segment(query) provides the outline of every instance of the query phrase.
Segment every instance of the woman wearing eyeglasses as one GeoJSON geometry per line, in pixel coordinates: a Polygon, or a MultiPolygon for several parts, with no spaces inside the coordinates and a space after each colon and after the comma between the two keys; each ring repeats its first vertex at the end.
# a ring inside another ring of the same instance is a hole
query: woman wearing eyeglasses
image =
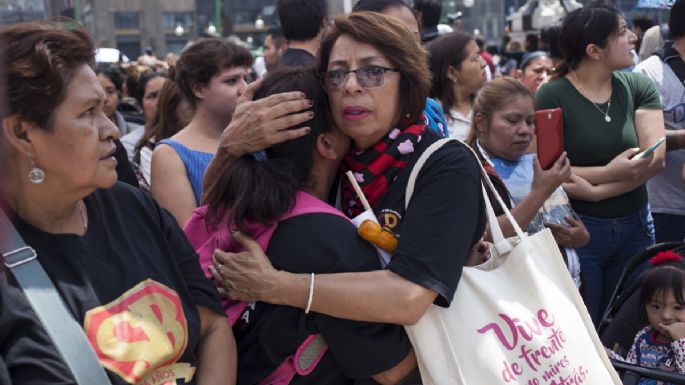
{"type": "MultiPolygon", "coordinates": [[[[404,204],[405,189],[411,170],[421,153],[439,138],[427,126],[421,113],[430,87],[430,76],[424,51],[408,29],[391,17],[370,13],[356,13],[337,17],[321,44],[318,69],[329,98],[330,113],[335,124],[352,139],[352,147],[343,161],[342,171],[352,171],[381,225],[398,237],[398,244],[386,269],[359,273],[317,274],[313,280],[310,274],[295,274],[274,269],[257,245],[242,235],[235,236],[249,251],[237,254],[217,252],[214,257],[215,278],[223,283],[225,295],[243,300],[256,300],[295,307],[346,319],[411,325],[418,321],[432,303],[449,307],[470,249],[481,239],[485,225],[484,204],[480,191],[480,175],[477,161],[466,147],[459,143],[449,143],[430,157],[418,177],[412,200],[405,211],[404,204]],[[215,272],[221,266],[221,275],[215,272]]],[[[296,111],[308,104],[294,95],[280,95],[284,103],[277,103],[275,98],[261,103],[247,102],[237,108],[238,118],[224,133],[224,159],[259,147],[245,144],[274,141],[281,135],[279,114],[296,111]],[[264,116],[277,117],[271,125],[265,124],[264,116]],[[267,128],[255,133],[254,126],[267,128]]],[[[364,208],[349,183],[344,178],[341,184],[342,210],[349,216],[357,216],[364,208]]]]}

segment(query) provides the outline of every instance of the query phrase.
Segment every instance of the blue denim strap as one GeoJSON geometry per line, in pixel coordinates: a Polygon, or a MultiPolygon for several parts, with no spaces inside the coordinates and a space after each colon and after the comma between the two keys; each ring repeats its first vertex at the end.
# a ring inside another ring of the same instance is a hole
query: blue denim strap
{"type": "Polygon", "coordinates": [[[10,221],[4,211],[0,209],[0,234],[5,234],[0,246],[5,264],[12,272],[36,314],[79,385],[89,385],[93,384],[112,385],[103,368],[100,364],[83,330],[72,314],[69,312],[52,282],[38,261],[35,250],[27,246],[10,221]]]}

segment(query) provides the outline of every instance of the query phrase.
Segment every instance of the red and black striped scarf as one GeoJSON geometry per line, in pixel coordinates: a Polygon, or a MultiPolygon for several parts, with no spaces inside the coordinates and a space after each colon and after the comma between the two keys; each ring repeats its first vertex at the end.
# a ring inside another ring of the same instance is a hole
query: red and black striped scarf
{"type": "MultiPolygon", "coordinates": [[[[345,158],[343,167],[345,171],[351,170],[366,198],[372,207],[385,195],[389,186],[400,172],[406,167],[423,135],[426,128],[426,118],[422,115],[416,123],[408,125],[403,129],[396,128],[391,130],[386,136],[372,147],[361,151],[353,147],[345,158]]],[[[362,213],[364,209],[351,184],[347,178],[342,178],[341,192],[343,212],[352,218],[362,213]]]]}

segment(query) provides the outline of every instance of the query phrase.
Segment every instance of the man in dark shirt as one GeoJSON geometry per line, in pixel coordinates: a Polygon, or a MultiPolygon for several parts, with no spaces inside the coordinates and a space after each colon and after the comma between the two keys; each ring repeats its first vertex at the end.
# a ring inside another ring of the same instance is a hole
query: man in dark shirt
{"type": "Polygon", "coordinates": [[[287,43],[280,27],[274,27],[269,30],[264,42],[263,51],[264,62],[265,62],[267,72],[272,71],[277,67],[287,47],[287,43]]]}
{"type": "Polygon", "coordinates": [[[326,22],[326,10],[323,0],[278,0],[277,7],[283,35],[288,42],[288,47],[280,59],[279,66],[292,66],[315,65],[315,56],[318,50],[326,22]]]}
{"type": "Polygon", "coordinates": [[[421,36],[422,43],[425,44],[439,36],[438,27],[442,11],[442,3],[436,0],[416,0],[414,3],[414,9],[420,24],[421,36]]]}

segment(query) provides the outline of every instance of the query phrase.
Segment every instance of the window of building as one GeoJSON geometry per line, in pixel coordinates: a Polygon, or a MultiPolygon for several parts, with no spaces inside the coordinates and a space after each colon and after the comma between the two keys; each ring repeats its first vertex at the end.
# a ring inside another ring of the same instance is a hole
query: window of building
{"type": "Polygon", "coordinates": [[[192,12],[165,12],[163,16],[163,25],[166,30],[172,30],[178,25],[182,26],[188,30],[190,30],[190,26],[193,24],[192,21],[193,17],[192,12]]]}
{"type": "Polygon", "coordinates": [[[133,60],[141,55],[141,45],[139,36],[116,36],[116,48],[123,52],[127,56],[133,60]]]}
{"type": "Polygon", "coordinates": [[[139,16],[138,12],[114,12],[114,23],[115,29],[139,29],[139,16]]]}
{"type": "Polygon", "coordinates": [[[169,53],[174,53],[179,55],[187,43],[187,38],[179,37],[172,35],[166,35],[166,51],[169,53]]]}

